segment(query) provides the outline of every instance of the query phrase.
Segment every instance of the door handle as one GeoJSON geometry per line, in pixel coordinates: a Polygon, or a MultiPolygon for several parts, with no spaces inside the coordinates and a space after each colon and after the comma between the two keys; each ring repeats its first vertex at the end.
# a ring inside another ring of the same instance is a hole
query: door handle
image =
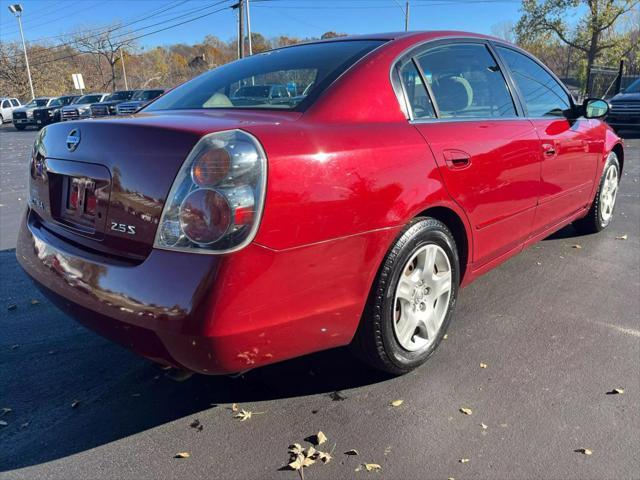
{"type": "Polygon", "coordinates": [[[556,151],[554,145],[550,144],[543,144],[542,146],[544,155],[548,157],[552,157],[556,155],[556,151]]]}
{"type": "Polygon", "coordinates": [[[443,155],[445,162],[450,169],[461,169],[470,166],[471,162],[471,158],[469,154],[463,151],[459,150],[448,149],[443,151],[443,155]]]}

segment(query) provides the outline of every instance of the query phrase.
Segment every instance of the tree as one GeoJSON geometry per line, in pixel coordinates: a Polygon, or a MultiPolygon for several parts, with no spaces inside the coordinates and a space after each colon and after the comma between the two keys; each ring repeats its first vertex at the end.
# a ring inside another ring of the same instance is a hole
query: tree
{"type": "Polygon", "coordinates": [[[103,80],[103,89],[110,85],[112,90],[116,90],[116,65],[120,59],[119,56],[120,49],[130,47],[132,42],[127,36],[120,33],[113,33],[119,28],[116,26],[112,26],[98,33],[79,32],[72,36],[72,42],[76,50],[80,53],[89,54],[94,57],[96,64],[96,68],[100,74],[103,80]],[[106,61],[110,75],[105,82],[104,78],[103,65],[106,61]]]}
{"type": "Polygon", "coordinates": [[[523,0],[522,8],[524,12],[516,27],[516,31],[519,42],[533,41],[540,36],[553,35],[565,44],[584,53],[586,57],[586,69],[588,73],[599,55],[617,46],[620,40],[618,36],[609,34],[615,29],[615,24],[621,17],[630,12],[640,4],[639,0],[523,0]],[[583,11],[585,12],[575,25],[571,26],[567,21],[569,14],[577,14],[583,11]]]}

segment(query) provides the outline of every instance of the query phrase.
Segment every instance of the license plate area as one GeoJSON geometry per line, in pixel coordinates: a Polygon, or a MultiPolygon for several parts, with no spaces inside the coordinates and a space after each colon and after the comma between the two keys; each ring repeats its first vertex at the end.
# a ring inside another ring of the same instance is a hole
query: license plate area
{"type": "Polygon", "coordinates": [[[51,216],[55,221],[68,229],[85,236],[97,239],[102,239],[104,235],[109,201],[111,180],[109,172],[106,167],[100,165],[52,159],[47,159],[46,163],[49,182],[49,199],[51,207],[51,216]]]}

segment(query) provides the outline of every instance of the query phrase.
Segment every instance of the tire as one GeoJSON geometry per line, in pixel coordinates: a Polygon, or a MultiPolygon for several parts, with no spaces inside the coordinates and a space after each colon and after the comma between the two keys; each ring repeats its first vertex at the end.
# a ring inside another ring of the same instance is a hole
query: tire
{"type": "Polygon", "coordinates": [[[0,125],[2,125],[6,122],[5,121],[4,117],[0,114],[0,125]]]}
{"type": "Polygon", "coordinates": [[[457,298],[460,274],[457,248],[452,234],[442,222],[429,217],[417,217],[405,227],[387,254],[373,284],[365,310],[351,346],[355,355],[375,368],[396,375],[404,374],[423,364],[434,352],[447,330],[457,298]],[[408,321],[413,316],[432,319],[419,322],[413,329],[408,321]],[[447,269],[450,277],[448,294],[444,291],[447,269]],[[429,263],[430,252],[434,252],[435,263],[429,263]],[[413,283],[413,278],[425,278],[417,283],[413,283]],[[428,271],[432,274],[421,276],[422,271],[428,271]],[[425,266],[419,269],[420,261],[425,266]],[[414,292],[407,296],[406,291],[414,292]],[[407,290],[407,285],[414,287],[407,290]]]}
{"type": "Polygon", "coordinates": [[[608,156],[594,199],[589,211],[585,217],[574,222],[574,226],[580,233],[587,234],[600,232],[606,228],[612,221],[620,178],[620,167],[619,162],[615,153],[611,152],[608,156]],[[615,186],[611,187],[611,176],[615,177],[615,186]],[[614,188],[612,192],[610,188],[614,188]]]}
{"type": "Polygon", "coordinates": [[[20,131],[25,130],[26,126],[24,125],[14,125],[16,129],[20,131]]]}

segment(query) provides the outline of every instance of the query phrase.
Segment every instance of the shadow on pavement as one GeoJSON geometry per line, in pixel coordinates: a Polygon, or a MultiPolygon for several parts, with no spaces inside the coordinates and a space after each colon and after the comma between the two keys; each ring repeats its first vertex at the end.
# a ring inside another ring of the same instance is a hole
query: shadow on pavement
{"type": "Polygon", "coordinates": [[[327,351],[255,370],[237,378],[195,375],[186,381],[178,383],[168,378],[167,373],[151,363],[85,329],[53,307],[39,292],[17,264],[14,251],[1,251],[0,268],[3,279],[0,286],[2,336],[0,342],[0,406],[13,409],[2,418],[9,423],[0,430],[0,471],[35,465],[82,452],[172,421],[229,403],[243,403],[324,393],[332,400],[340,401],[349,395],[339,391],[382,381],[390,378],[354,360],[346,349],[327,351]]]}

